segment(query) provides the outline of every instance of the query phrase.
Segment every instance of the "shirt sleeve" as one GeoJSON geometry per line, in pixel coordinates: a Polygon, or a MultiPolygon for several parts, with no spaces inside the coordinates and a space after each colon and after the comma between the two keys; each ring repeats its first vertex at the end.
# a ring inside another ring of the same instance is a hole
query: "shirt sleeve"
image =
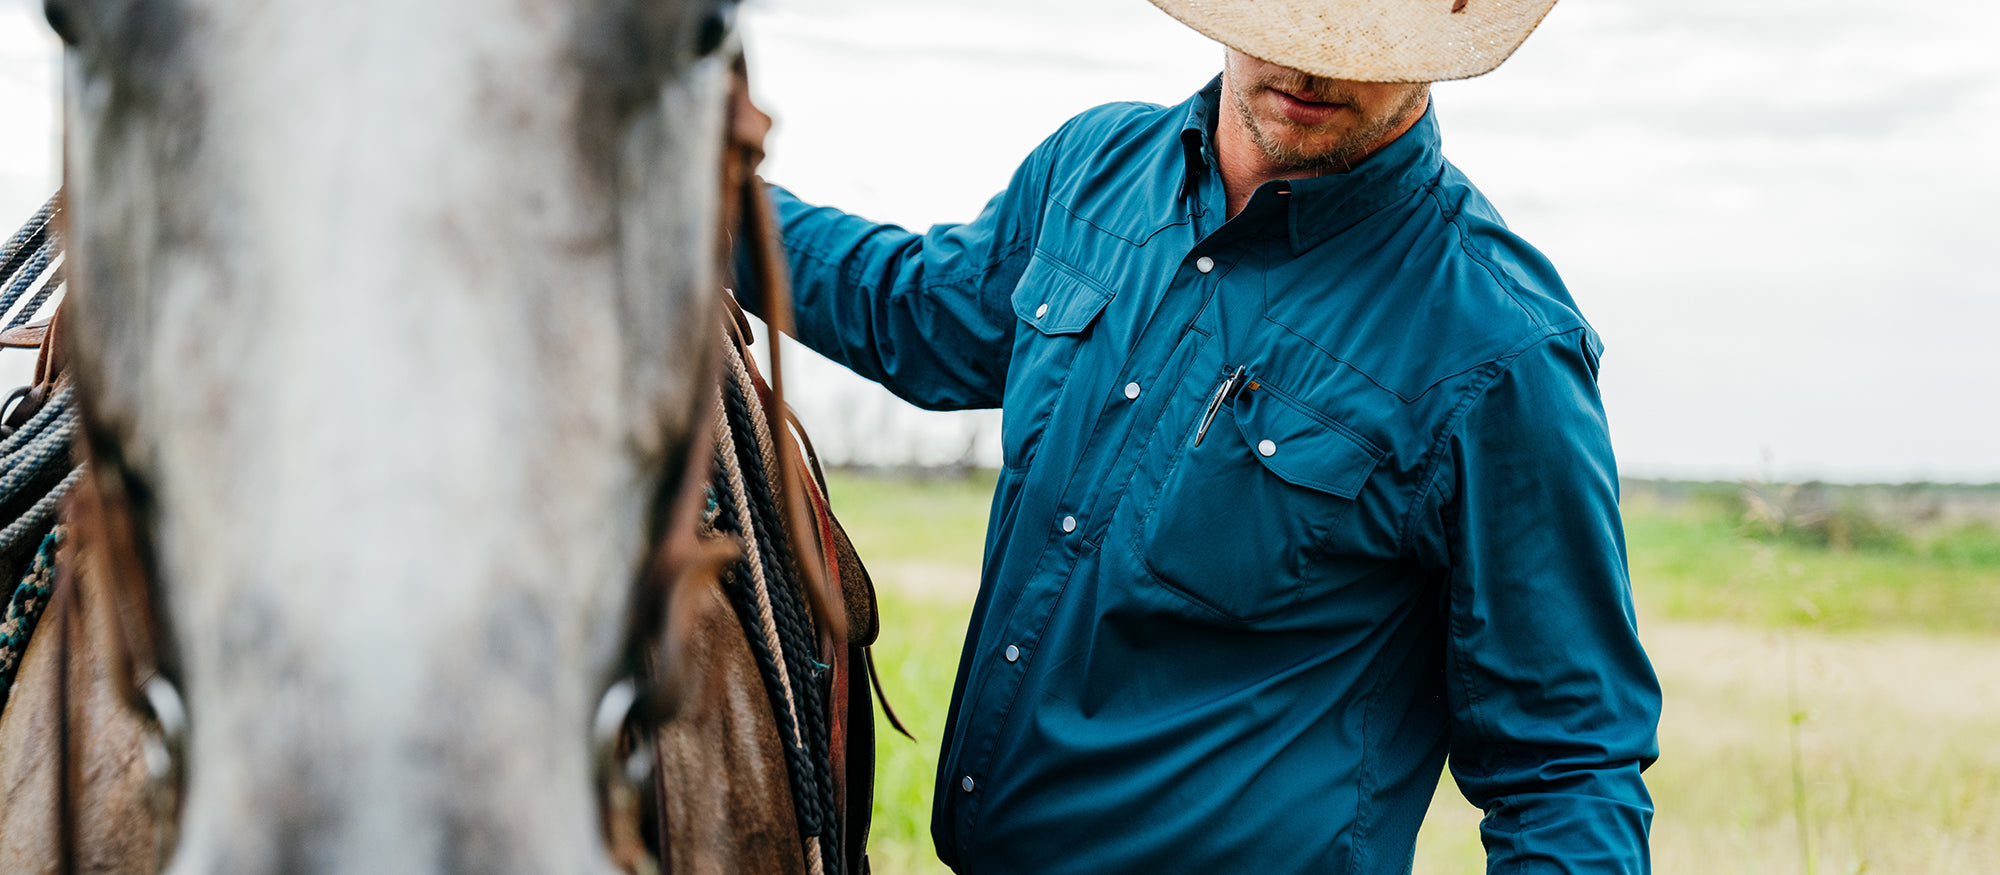
{"type": "Polygon", "coordinates": [[[1481,827],[1490,873],[1644,873],[1650,871],[1648,836],[1653,808],[1640,773],[1657,757],[1658,682],[1637,637],[1617,495],[1617,477],[1595,379],[1596,340],[1585,328],[1541,339],[1501,366],[1450,437],[1434,519],[1447,560],[1445,681],[1451,716],[1450,765],[1464,797],[1486,812],[1481,827]]]}
{"type": "MultiPolygon", "coordinates": [[[[803,201],[781,187],[771,186],[793,287],[796,334],[801,342],[921,408],[946,410],[1000,406],[1016,323],[1009,299],[1032,253],[1052,159],[1063,131],[1037,148],[975,220],[964,224],[939,224],[923,235],[803,201]]],[[[743,293],[750,278],[744,246],[738,248],[738,300],[755,313],[760,295],[743,293]]]]}

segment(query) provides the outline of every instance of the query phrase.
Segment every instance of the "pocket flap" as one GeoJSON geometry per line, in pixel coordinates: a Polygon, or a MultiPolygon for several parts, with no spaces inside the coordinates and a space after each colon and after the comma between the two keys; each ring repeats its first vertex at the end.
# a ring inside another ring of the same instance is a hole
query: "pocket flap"
{"type": "Polygon", "coordinates": [[[1078,334],[1088,327],[1112,297],[1111,293],[1067,266],[1041,253],[1036,253],[1030,260],[1012,296],[1013,307],[1018,317],[1046,335],[1078,334]]]}
{"type": "Polygon", "coordinates": [[[1239,393],[1234,404],[1237,428],[1253,453],[1269,471],[1288,482],[1348,499],[1356,496],[1384,453],[1345,427],[1319,417],[1267,385],[1239,393]]]}

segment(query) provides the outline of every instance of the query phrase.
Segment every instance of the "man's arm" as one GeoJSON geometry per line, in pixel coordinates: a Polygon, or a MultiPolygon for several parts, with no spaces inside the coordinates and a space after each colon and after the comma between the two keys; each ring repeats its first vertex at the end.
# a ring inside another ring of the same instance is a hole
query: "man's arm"
{"type": "Polygon", "coordinates": [[[1650,871],[1648,835],[1653,805],[1639,773],[1657,757],[1656,729],[1661,700],[1657,680],[1637,638],[1617,498],[1617,477],[1595,379],[1594,339],[1581,328],[1535,342],[1501,369],[1455,430],[1439,482],[1438,528],[1448,560],[1446,684],[1452,716],[1451,769],[1465,797],[1487,813],[1481,826],[1491,873],[1642,873],[1650,871]]]}
{"type": "MultiPolygon", "coordinates": [[[[1060,131],[1031,154],[1004,189],[972,223],[938,225],[921,235],[824,207],[809,205],[780,187],[771,186],[793,286],[796,333],[803,343],[922,408],[956,410],[1000,405],[1016,322],[1009,298],[1032,252],[1052,158],[1063,135],[1060,131]]],[[[750,282],[744,248],[739,246],[738,283],[750,282]]],[[[758,296],[739,289],[738,299],[752,309],[758,296]]]]}

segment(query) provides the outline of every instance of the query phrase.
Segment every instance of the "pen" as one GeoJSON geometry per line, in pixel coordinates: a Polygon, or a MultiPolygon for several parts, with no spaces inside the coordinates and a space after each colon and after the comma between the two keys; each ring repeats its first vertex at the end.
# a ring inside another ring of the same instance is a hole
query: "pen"
{"type": "Polygon", "coordinates": [[[1245,374],[1245,367],[1239,365],[1223,379],[1214,392],[1201,419],[1194,437],[1193,446],[1199,447],[1219,409],[1229,398],[1245,374]]]}

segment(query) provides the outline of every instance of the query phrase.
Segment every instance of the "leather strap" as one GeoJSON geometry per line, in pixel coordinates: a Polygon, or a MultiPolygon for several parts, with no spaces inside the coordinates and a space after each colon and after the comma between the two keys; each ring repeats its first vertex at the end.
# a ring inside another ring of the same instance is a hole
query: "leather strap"
{"type": "Polygon", "coordinates": [[[0,330],[0,348],[37,348],[41,346],[48,330],[49,321],[45,321],[0,330]]]}
{"type": "Polygon", "coordinates": [[[42,322],[0,331],[0,348],[37,348],[39,352],[32,384],[19,394],[21,401],[12,407],[0,421],[0,427],[10,433],[36,414],[55,393],[57,380],[65,373],[68,357],[64,331],[60,330],[60,321],[67,298],[65,297],[56,307],[50,318],[42,322]]]}

